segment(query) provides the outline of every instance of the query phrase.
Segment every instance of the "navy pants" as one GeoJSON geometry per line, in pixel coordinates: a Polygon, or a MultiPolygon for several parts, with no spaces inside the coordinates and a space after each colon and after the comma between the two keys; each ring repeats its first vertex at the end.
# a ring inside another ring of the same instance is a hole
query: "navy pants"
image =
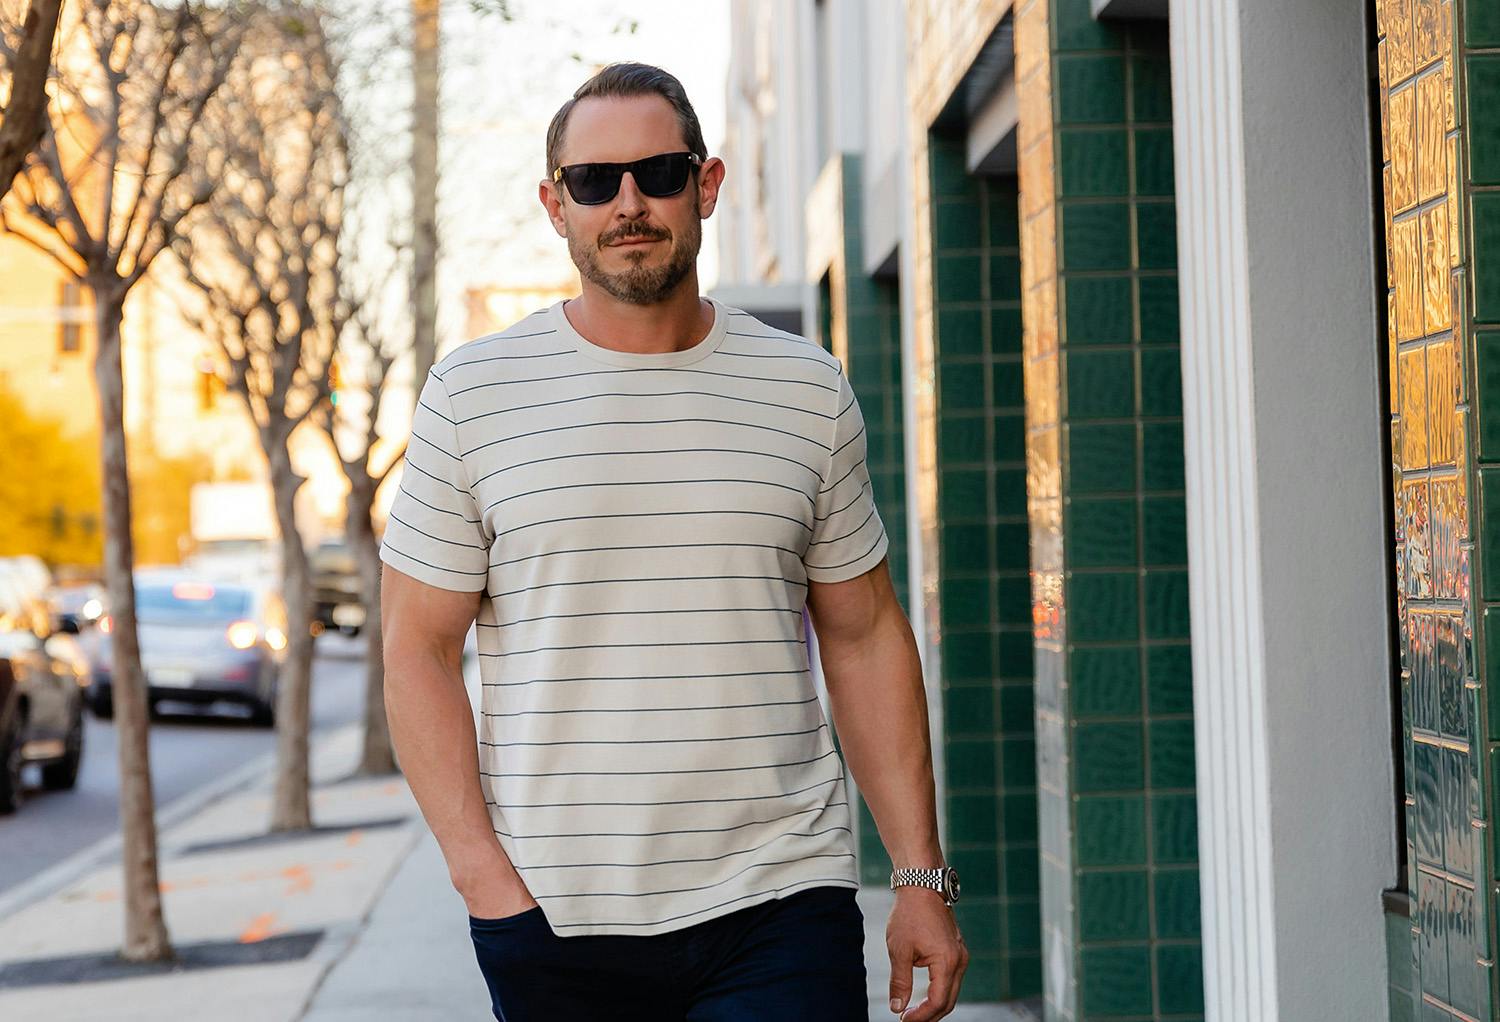
{"type": "Polygon", "coordinates": [[[563,937],[553,933],[540,905],[518,914],[494,919],[468,918],[477,958],[491,995],[494,1017],[501,1022],[614,1022],[856,1022],[868,1022],[863,919],[853,888],[825,885],[807,888],[675,931],[650,935],[585,934],[563,937]]]}

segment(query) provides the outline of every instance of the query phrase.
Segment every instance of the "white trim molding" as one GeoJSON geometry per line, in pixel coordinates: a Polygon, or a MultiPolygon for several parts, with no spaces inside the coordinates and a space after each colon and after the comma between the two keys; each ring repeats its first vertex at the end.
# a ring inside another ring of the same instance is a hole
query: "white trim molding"
{"type": "Polygon", "coordinates": [[[1384,490],[1389,488],[1377,359],[1383,357],[1383,317],[1376,317],[1372,145],[1365,45],[1369,0],[1172,0],[1170,18],[1186,468],[1206,1017],[1214,1022],[1278,1022],[1385,1018],[1387,991],[1381,890],[1396,883],[1392,692],[1384,490]]]}

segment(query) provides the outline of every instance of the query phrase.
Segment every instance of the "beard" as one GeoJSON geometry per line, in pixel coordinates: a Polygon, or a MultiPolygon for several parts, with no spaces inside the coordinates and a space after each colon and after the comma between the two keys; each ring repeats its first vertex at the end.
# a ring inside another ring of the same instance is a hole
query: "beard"
{"type": "Polygon", "coordinates": [[[581,275],[618,300],[637,305],[653,305],[668,298],[693,269],[701,244],[701,219],[694,215],[681,237],[669,236],[654,228],[627,228],[609,233],[595,246],[570,233],[567,238],[570,254],[581,275]],[[634,264],[628,268],[614,273],[605,272],[599,265],[598,256],[603,247],[631,237],[669,238],[671,247],[664,264],[649,267],[642,265],[650,253],[626,255],[634,264]]]}

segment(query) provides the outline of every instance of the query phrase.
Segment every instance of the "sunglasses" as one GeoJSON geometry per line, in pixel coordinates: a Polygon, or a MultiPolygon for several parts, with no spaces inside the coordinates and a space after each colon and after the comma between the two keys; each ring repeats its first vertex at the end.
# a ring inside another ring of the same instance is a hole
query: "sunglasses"
{"type": "Polygon", "coordinates": [[[563,181],[575,202],[586,205],[602,204],[613,199],[617,194],[623,174],[629,170],[641,192],[649,197],[662,198],[677,194],[685,188],[691,170],[702,163],[701,157],[691,152],[669,152],[626,163],[594,162],[557,167],[553,173],[553,181],[563,181]]]}

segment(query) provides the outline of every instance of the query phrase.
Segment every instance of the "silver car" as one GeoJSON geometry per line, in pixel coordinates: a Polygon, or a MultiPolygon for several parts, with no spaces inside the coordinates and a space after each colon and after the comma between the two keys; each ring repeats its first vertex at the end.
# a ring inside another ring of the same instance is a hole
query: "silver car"
{"type": "MultiPolygon", "coordinates": [[[[252,723],[274,727],[276,696],[287,643],[287,617],[284,602],[271,586],[239,578],[229,579],[182,571],[135,572],[136,610],[142,662],[153,712],[161,700],[182,701],[206,706],[227,701],[250,708],[252,723]]],[[[101,647],[94,651],[94,674],[90,688],[90,705],[98,717],[112,717],[111,657],[108,639],[112,624],[109,614],[100,622],[101,647]]]]}
{"type": "Polygon", "coordinates": [[[0,574],[0,816],[15,811],[23,795],[22,770],[30,764],[39,764],[41,785],[46,790],[65,790],[74,787],[82,760],[84,686],[88,677],[88,663],[69,628],[55,629],[41,597],[15,584],[16,580],[0,574]]]}

